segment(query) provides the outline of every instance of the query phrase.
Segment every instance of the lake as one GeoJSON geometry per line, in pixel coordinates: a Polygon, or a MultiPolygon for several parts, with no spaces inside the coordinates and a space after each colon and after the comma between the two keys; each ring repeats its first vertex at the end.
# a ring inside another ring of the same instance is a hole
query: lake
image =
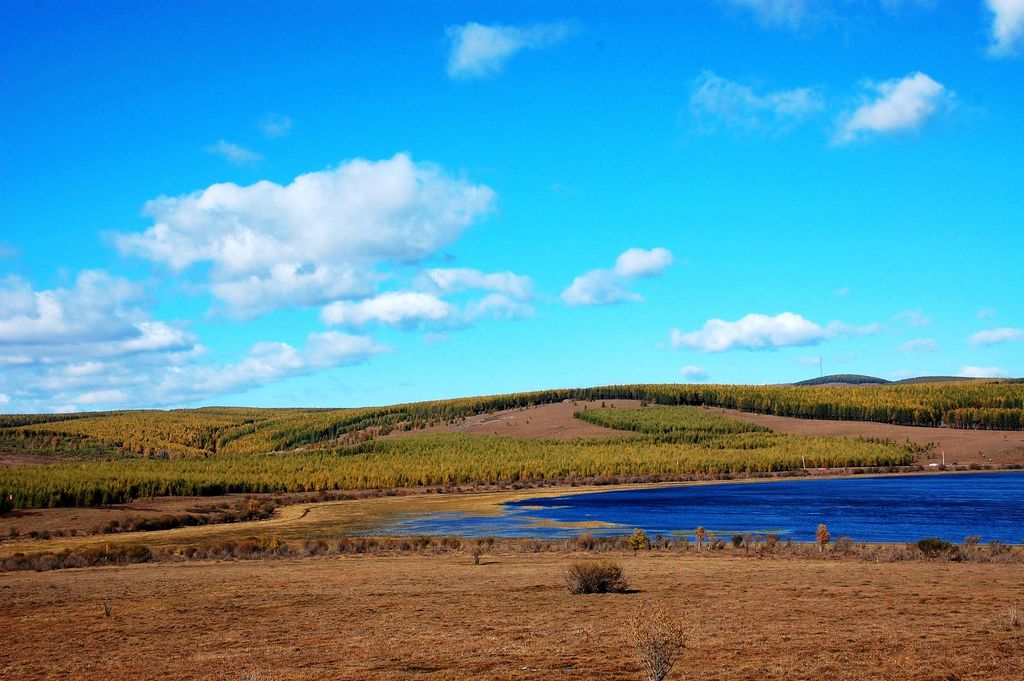
{"type": "Polygon", "coordinates": [[[957,543],[972,534],[1009,543],[1024,543],[1024,472],[935,474],[880,477],[829,478],[679,485],[531,498],[504,504],[501,516],[475,516],[450,513],[438,513],[402,518],[383,530],[391,534],[453,534],[465,536],[568,537],[584,533],[611,535],[628,533],[639,526],[652,536],[690,536],[699,524],[722,538],[741,533],[778,533],[784,540],[813,541],[818,523],[826,523],[834,539],[843,536],[866,542],[905,542],[933,536],[957,543]],[[582,523],[602,526],[580,527],[582,523]]]}

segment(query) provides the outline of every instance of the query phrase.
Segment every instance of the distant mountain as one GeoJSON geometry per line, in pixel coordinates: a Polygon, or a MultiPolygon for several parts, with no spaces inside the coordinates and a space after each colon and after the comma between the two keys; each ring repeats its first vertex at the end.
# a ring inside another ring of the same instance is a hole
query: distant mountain
{"type": "Polygon", "coordinates": [[[940,376],[923,376],[921,377],[915,377],[898,380],[894,383],[903,384],[915,384],[939,382],[960,381],[987,380],[974,377],[940,376]]]}
{"type": "MultiPolygon", "coordinates": [[[[839,385],[866,385],[889,384],[921,384],[943,382],[963,381],[992,380],[983,378],[950,376],[928,376],[914,377],[892,381],[872,376],[853,374],[834,374],[802,381],[790,384],[796,386],[839,385]]],[[[1022,379],[1002,379],[1007,382],[1017,382],[1022,379]]]]}
{"type": "MultiPolygon", "coordinates": [[[[835,374],[801,381],[791,385],[800,386],[831,385],[860,385],[883,384],[890,383],[891,381],[876,377],[864,375],[852,374],[835,374]]],[[[916,379],[907,379],[907,383],[916,379]]]]}

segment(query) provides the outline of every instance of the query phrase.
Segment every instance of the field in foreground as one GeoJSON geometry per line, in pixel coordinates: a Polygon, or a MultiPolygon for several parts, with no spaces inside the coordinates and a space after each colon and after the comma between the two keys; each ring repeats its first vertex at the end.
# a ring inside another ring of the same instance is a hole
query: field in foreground
{"type": "Polygon", "coordinates": [[[690,641],[670,679],[1018,679],[1024,677],[1024,635],[1010,624],[1009,607],[1024,607],[1020,565],[991,563],[869,563],[841,561],[750,559],[688,555],[613,555],[625,568],[634,593],[571,597],[562,585],[562,574],[572,555],[507,553],[485,556],[478,566],[466,554],[341,557],[148,565],[38,573],[0,573],[0,677],[7,679],[394,679],[405,678],[446,679],[641,679],[641,672],[625,637],[628,619],[639,608],[658,603],[685,623],[690,641]],[[103,617],[103,599],[108,599],[111,617],[103,617]]]}

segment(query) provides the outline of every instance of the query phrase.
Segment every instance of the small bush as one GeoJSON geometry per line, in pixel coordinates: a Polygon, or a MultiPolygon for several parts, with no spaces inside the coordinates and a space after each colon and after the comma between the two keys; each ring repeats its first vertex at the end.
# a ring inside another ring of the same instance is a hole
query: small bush
{"type": "Polygon", "coordinates": [[[637,653],[648,681],[661,681],[668,675],[679,653],[685,646],[685,637],[679,624],[669,617],[660,606],[639,609],[631,620],[629,634],[630,640],[637,653]]]}
{"type": "Polygon", "coordinates": [[[851,537],[843,536],[836,540],[833,546],[833,551],[836,553],[844,556],[853,554],[854,550],[854,544],[851,537]]]}
{"type": "Polygon", "coordinates": [[[917,547],[926,558],[930,559],[934,559],[952,554],[955,548],[950,542],[937,538],[924,538],[915,543],[917,547]]]}
{"type": "Polygon", "coordinates": [[[627,590],[628,584],[624,576],[622,567],[614,561],[575,561],[568,568],[565,575],[566,586],[571,594],[619,593],[627,590]]]}

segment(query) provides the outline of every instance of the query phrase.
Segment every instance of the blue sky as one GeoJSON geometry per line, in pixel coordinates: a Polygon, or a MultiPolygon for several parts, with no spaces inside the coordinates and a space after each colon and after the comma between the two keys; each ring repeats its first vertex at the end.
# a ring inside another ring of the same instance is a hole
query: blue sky
{"type": "Polygon", "coordinates": [[[628,382],[785,383],[825,373],[864,373],[893,378],[922,374],[1024,376],[1024,132],[1024,0],[912,1],[719,0],[652,3],[641,13],[615,2],[523,3],[38,3],[15,0],[0,9],[0,410],[11,412],[229,404],[352,406],[546,388],[628,382]]]}

